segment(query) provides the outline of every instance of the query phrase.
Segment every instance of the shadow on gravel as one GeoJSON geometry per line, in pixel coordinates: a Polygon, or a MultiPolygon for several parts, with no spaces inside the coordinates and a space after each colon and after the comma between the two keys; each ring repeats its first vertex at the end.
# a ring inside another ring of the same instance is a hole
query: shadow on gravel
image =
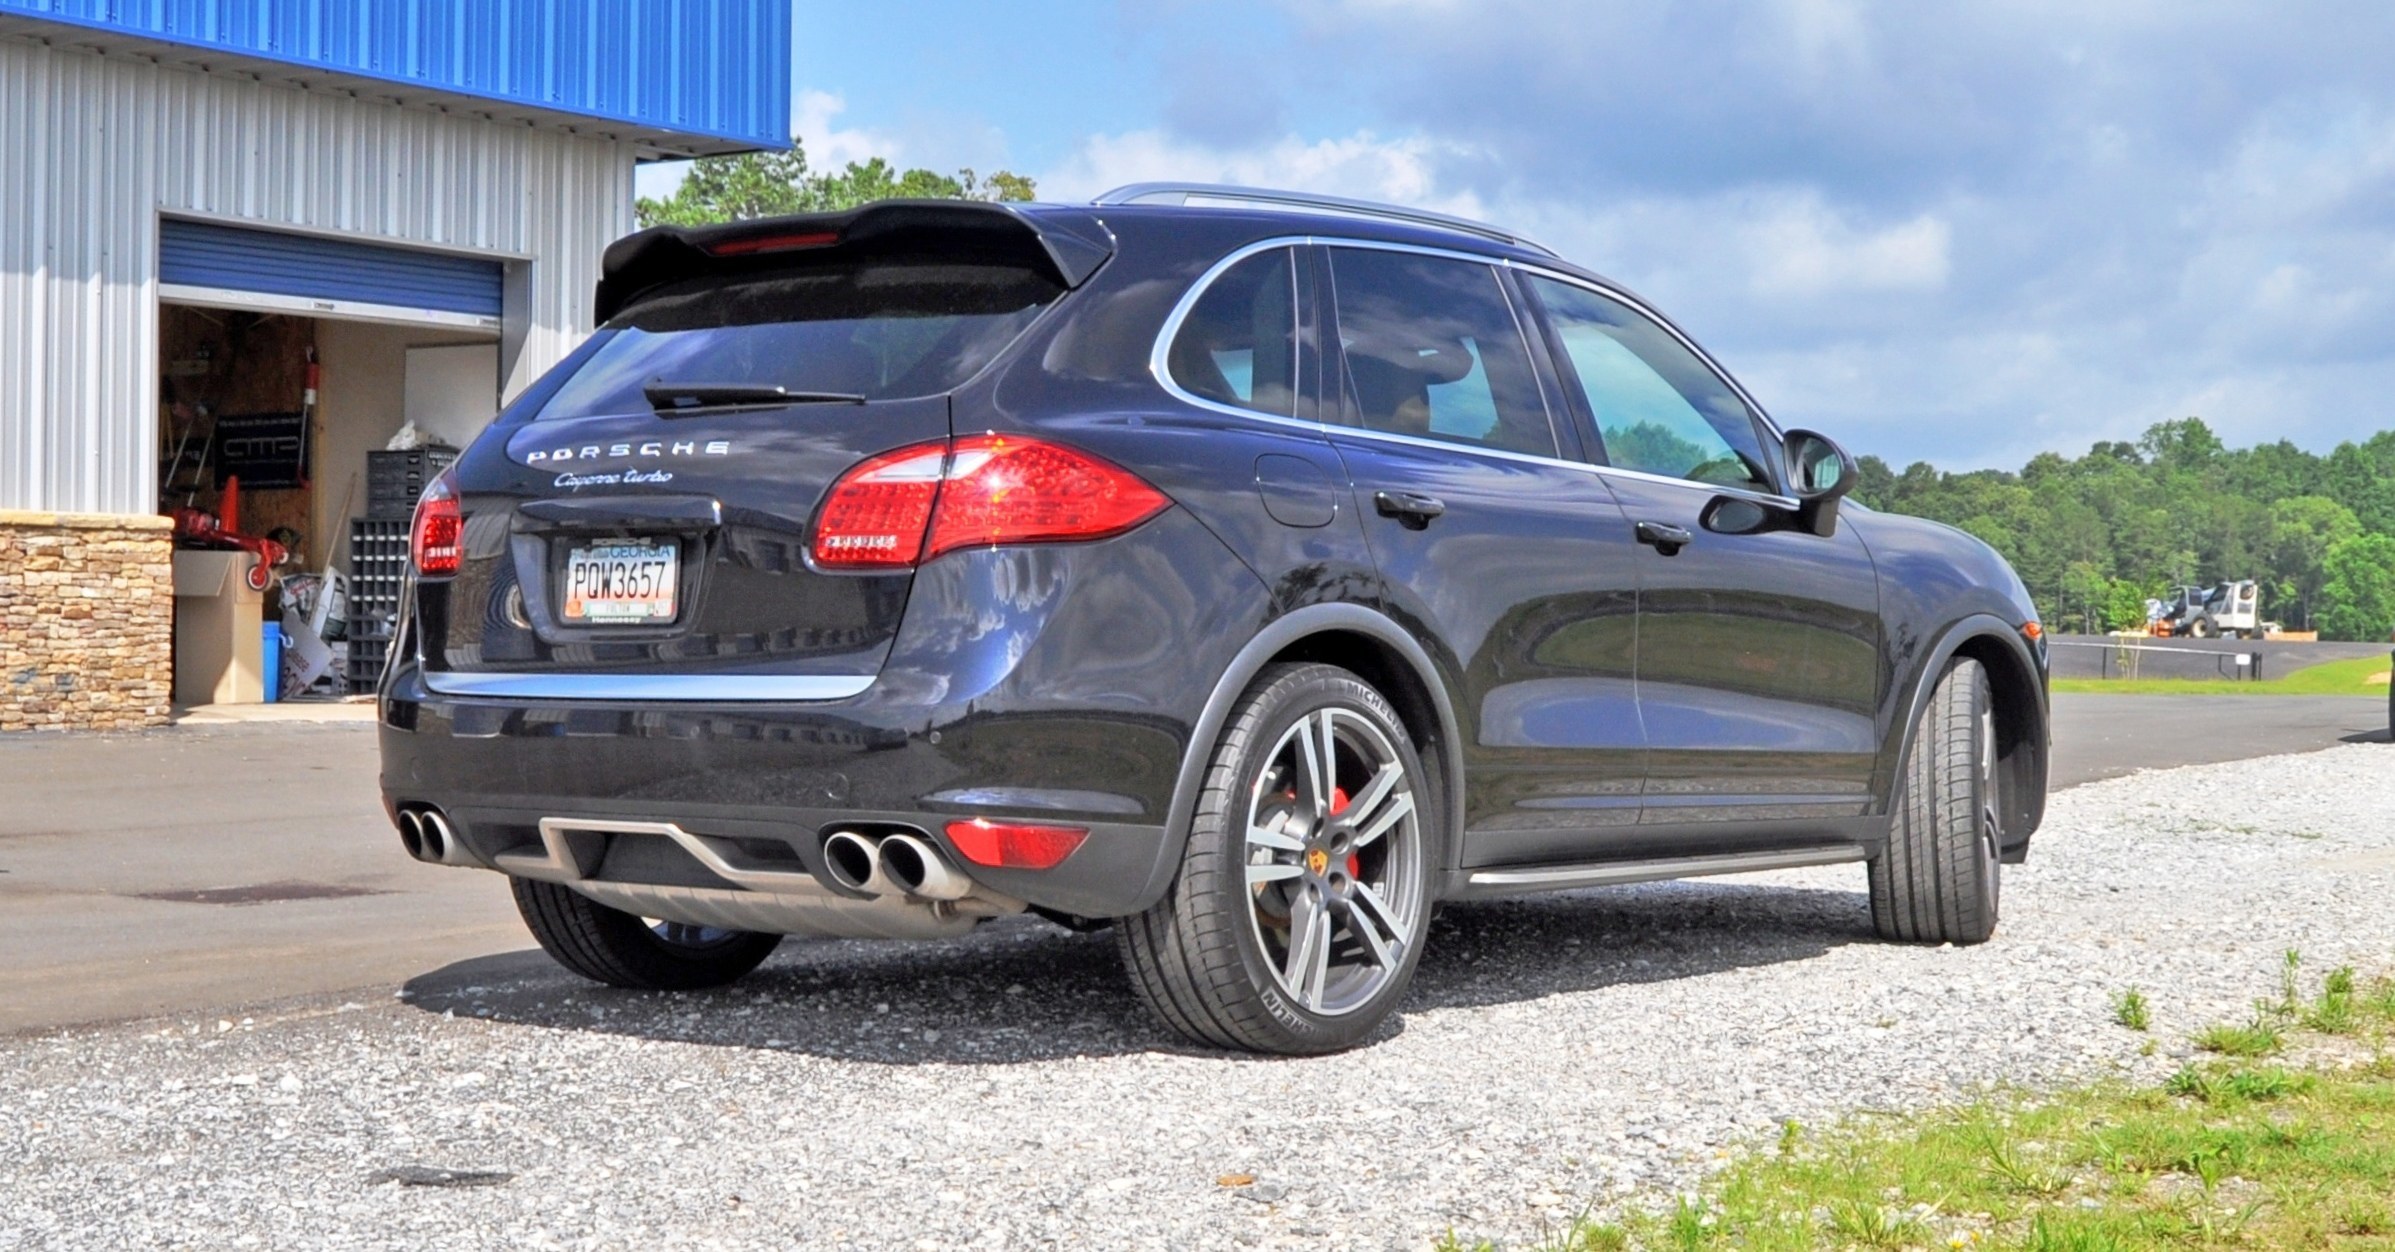
{"type": "MultiPolygon", "coordinates": [[[[1136,1000],[1110,934],[1075,934],[1033,918],[991,922],[969,938],[933,943],[790,940],[765,967],[730,989],[669,996],[596,987],[568,974],[535,949],[459,962],[412,979],[401,994],[424,1012],[628,1037],[802,1053],[831,1059],[892,1064],[1001,1064],[1158,1051],[1215,1057],[1227,1054],[1191,1046],[1155,1023],[1136,1000]]],[[[1382,1038],[1401,1032],[1407,1013],[1525,1001],[1560,993],[1657,982],[1811,958],[1851,942],[1872,942],[1863,893],[1715,882],[1681,882],[1449,906],[1436,920],[1410,996],[1382,1038]]]]}

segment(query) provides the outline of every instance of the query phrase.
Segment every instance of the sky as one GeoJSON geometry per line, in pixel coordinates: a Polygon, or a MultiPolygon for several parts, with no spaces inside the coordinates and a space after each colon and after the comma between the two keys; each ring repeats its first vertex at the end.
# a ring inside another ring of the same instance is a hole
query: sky
{"type": "MultiPolygon", "coordinates": [[[[1078,200],[1132,180],[1235,181],[1395,201],[1485,218],[1537,239],[1654,301],[1738,376],[1782,425],[1811,427],[1896,464],[2014,468],[2043,449],[2073,455],[2167,419],[2199,415],[2234,446],[2286,438],[2318,452],[2395,424],[2395,5],[2002,0],[1781,0],[1576,3],[1571,0],[1051,0],[1035,5],[908,0],[869,6],[796,0],[793,125],[818,166],[880,154],[908,167],[1006,169],[1036,178],[1043,200],[1078,200]]],[[[643,172],[646,192],[677,177],[667,166],[643,172]]]]}

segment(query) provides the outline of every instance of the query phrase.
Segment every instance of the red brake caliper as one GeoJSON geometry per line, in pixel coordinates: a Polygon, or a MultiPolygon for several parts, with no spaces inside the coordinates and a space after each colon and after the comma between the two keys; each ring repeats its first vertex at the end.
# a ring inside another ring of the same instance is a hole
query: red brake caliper
{"type": "MultiPolygon", "coordinates": [[[[1334,815],[1345,810],[1350,802],[1350,797],[1344,789],[1335,786],[1332,793],[1331,811],[1334,815]]],[[[1347,858],[1346,865],[1347,873],[1351,879],[1360,876],[1360,855],[1351,851],[1347,858]]]]}

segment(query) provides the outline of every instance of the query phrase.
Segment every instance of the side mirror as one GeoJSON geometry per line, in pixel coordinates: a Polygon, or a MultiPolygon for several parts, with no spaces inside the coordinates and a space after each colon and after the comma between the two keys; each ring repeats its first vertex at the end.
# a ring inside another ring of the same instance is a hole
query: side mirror
{"type": "Polygon", "coordinates": [[[1796,519],[1798,527],[1818,536],[1830,536],[1835,530],[1840,501],[1854,488],[1859,474],[1853,458],[1830,438],[1805,429],[1787,432],[1784,447],[1791,491],[1799,503],[1796,519]]]}

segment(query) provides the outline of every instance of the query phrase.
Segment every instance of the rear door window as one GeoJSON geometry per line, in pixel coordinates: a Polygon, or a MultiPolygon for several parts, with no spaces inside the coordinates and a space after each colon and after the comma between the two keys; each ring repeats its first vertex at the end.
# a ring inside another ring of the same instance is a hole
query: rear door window
{"type": "Polygon", "coordinates": [[[1662,326],[1623,303],[1584,288],[1534,276],[1529,283],[1551,323],[1601,436],[1607,462],[1617,467],[1709,484],[1773,491],[1754,413],[1716,372],[1662,326]]]}
{"type": "Polygon", "coordinates": [[[542,418],[645,412],[651,409],[643,389],[652,382],[781,387],[792,392],[832,393],[879,400],[926,396],[952,390],[997,358],[1063,290],[1052,280],[1024,267],[954,263],[909,264],[876,257],[730,279],[719,276],[686,280],[646,294],[600,330],[603,340],[541,410],[542,418]]]}
{"type": "Polygon", "coordinates": [[[1188,393],[1220,404],[1280,416],[1294,416],[1297,394],[1295,285],[1291,249],[1279,248],[1244,258],[1219,275],[1191,308],[1169,347],[1167,364],[1173,381],[1188,393]]]}
{"type": "Polygon", "coordinates": [[[1494,269],[1477,262],[1374,249],[1334,248],[1329,251],[1339,331],[1353,416],[1366,429],[1483,448],[1554,457],[1559,450],[1518,320],[1494,269]]]}

